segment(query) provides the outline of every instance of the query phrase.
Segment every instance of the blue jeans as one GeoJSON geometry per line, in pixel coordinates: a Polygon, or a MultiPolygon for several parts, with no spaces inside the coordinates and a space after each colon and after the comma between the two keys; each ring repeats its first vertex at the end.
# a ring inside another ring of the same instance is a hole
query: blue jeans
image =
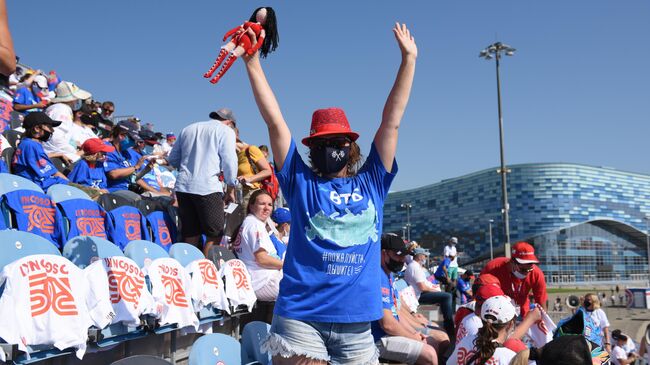
{"type": "Polygon", "coordinates": [[[453,320],[452,299],[452,294],[445,292],[422,292],[419,298],[419,304],[439,304],[443,315],[444,323],[443,325],[448,335],[451,336],[454,334],[454,324],[453,320]]]}
{"type": "Polygon", "coordinates": [[[312,359],[327,361],[332,365],[347,364],[377,364],[378,354],[371,331],[370,322],[348,323],[337,323],[302,321],[274,315],[269,335],[262,343],[262,351],[267,352],[272,356],[281,356],[285,357],[298,356],[305,356],[312,359]]]}

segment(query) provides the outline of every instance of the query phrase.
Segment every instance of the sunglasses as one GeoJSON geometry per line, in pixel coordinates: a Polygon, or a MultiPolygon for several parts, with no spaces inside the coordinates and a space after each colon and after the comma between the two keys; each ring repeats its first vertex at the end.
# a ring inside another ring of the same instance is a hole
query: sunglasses
{"type": "Polygon", "coordinates": [[[330,138],[315,138],[310,141],[310,147],[333,147],[340,148],[350,146],[351,142],[350,138],[344,137],[334,137],[330,138]]]}

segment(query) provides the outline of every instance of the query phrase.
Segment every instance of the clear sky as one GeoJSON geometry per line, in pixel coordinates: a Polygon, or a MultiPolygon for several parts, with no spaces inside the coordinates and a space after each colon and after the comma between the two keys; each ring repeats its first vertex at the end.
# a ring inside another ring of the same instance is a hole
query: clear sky
{"type": "Polygon", "coordinates": [[[507,163],[570,162],[613,167],[621,170],[650,173],[648,161],[650,118],[650,2],[638,0],[622,1],[587,0],[507,1],[270,1],[262,3],[247,1],[88,1],[76,0],[35,2],[8,0],[9,20],[16,51],[22,62],[47,71],[54,69],[64,78],[93,93],[95,100],[114,100],[118,115],[135,114],[162,132],[179,131],[188,123],[207,119],[208,112],[226,105],[235,111],[244,141],[254,144],[268,144],[266,129],[255,105],[242,62],[238,61],[216,87],[201,77],[216,57],[224,32],[246,20],[257,6],[273,6],[278,16],[281,46],[264,61],[265,70],[296,140],[307,135],[313,109],[332,106],[344,107],[353,129],[359,132],[362,149],[367,153],[401,58],[390,28],[395,21],[408,23],[420,49],[412,96],[401,127],[397,156],[400,169],[392,190],[412,188],[499,165],[495,64],[478,58],[479,51],[497,39],[518,49],[516,55],[503,61],[501,69],[507,163]]]}

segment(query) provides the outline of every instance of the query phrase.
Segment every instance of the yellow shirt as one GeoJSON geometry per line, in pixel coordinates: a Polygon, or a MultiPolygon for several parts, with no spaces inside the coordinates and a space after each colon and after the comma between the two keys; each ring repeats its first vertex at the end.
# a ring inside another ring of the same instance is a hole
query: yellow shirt
{"type": "MultiPolygon", "coordinates": [[[[238,171],[237,176],[242,176],[246,177],[255,175],[255,170],[259,173],[259,169],[256,165],[254,171],[249,162],[257,163],[260,159],[264,157],[263,153],[258,147],[250,144],[247,148],[237,153],[238,161],[238,171]],[[248,155],[250,155],[250,161],[245,150],[249,151],[248,155]]],[[[255,189],[261,188],[261,182],[250,183],[254,187],[244,186],[244,190],[255,189]]]]}

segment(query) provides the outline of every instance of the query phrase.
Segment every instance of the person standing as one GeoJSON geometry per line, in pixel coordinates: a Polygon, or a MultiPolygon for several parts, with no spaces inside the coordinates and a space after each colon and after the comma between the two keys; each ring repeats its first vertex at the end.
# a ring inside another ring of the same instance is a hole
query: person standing
{"type": "Polygon", "coordinates": [[[448,243],[444,248],[444,256],[450,259],[450,262],[448,270],[450,280],[453,281],[457,280],[458,276],[458,266],[459,268],[457,257],[457,249],[456,247],[458,243],[458,237],[452,237],[448,243]]]}
{"type": "Polygon", "coordinates": [[[502,289],[505,294],[513,299],[520,310],[521,316],[525,316],[528,311],[530,306],[529,293],[532,291],[535,302],[541,306],[546,312],[547,308],[546,302],[547,296],[546,285],[544,275],[541,269],[536,264],[540,262],[535,255],[533,246],[525,242],[518,242],[512,247],[511,258],[500,257],[490,260],[481,272],[481,275],[486,274],[491,274],[498,278],[502,289]]]}
{"type": "Polygon", "coordinates": [[[399,126],[409,98],[415,70],[417,47],[406,25],[395,24],[393,31],[402,54],[402,61],[393,87],[385,104],[381,122],[364,165],[359,169],[361,158],[359,146],[355,142],[360,135],[352,131],[344,111],[338,108],[319,109],[313,113],[309,136],[301,141],[308,147],[311,166],[304,163],[259,61],[259,53],[244,58],[253,93],[260,112],[267,125],[278,179],[291,213],[292,228],[284,265],[284,271],[269,337],[262,344],[262,349],[272,355],[274,364],[308,363],[313,364],[368,364],[377,362],[377,354],[369,323],[382,317],[380,251],[379,241],[383,218],[383,206],[397,169],[395,157],[399,126]]]}
{"type": "Polygon", "coordinates": [[[234,131],[224,124],[213,120],[190,124],[182,130],[172,148],[167,159],[170,165],[176,168],[178,172],[175,188],[181,222],[183,238],[188,243],[192,244],[201,249],[206,257],[211,247],[221,241],[224,231],[224,204],[235,201],[234,188],[236,184],[237,161],[234,131]],[[219,177],[222,170],[227,187],[225,196],[219,177]],[[206,240],[202,248],[199,242],[202,234],[206,235],[206,240]]]}

